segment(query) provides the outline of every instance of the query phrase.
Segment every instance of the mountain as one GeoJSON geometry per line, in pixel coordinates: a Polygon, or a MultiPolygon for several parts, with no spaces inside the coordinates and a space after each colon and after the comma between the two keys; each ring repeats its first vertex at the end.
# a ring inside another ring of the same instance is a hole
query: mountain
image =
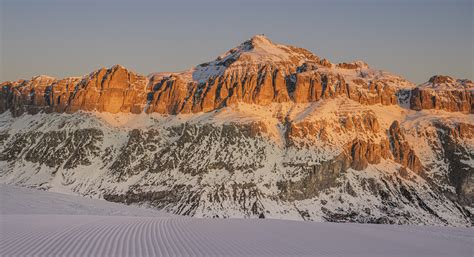
{"type": "Polygon", "coordinates": [[[151,206],[177,214],[205,217],[246,217],[299,219],[320,221],[471,226],[474,203],[474,84],[470,81],[438,75],[417,86],[399,76],[372,68],[362,61],[335,64],[304,49],[274,43],[262,35],[257,35],[209,62],[201,64],[183,72],[140,75],[119,65],[95,71],[81,78],[57,79],[45,76],[0,84],[0,182],[104,198],[110,201],[151,206]]]}

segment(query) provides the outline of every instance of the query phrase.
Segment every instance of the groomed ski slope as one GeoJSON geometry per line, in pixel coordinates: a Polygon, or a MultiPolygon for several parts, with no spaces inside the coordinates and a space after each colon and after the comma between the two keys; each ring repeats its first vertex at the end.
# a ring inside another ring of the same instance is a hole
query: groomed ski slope
{"type": "Polygon", "coordinates": [[[376,257],[440,256],[463,257],[474,256],[474,231],[469,228],[352,224],[345,224],[253,219],[203,219],[175,216],[152,210],[130,207],[117,204],[74,196],[28,189],[7,185],[0,185],[0,256],[186,256],[345,256],[376,257]]]}

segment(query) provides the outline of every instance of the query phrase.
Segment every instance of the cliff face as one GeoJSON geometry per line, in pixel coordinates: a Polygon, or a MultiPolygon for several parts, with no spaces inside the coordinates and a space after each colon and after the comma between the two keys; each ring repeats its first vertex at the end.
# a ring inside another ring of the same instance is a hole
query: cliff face
{"type": "Polygon", "coordinates": [[[115,113],[122,112],[141,113],[146,101],[146,86],[148,81],[146,77],[138,75],[129,71],[120,65],[116,65],[109,69],[104,68],[94,72],[83,78],[69,78],[58,80],[48,77],[42,76],[36,77],[29,81],[7,82],[2,84],[2,111],[11,110],[14,115],[20,115],[25,112],[34,114],[40,111],[51,112],[63,112],[72,113],[79,110],[88,111],[95,111],[115,113]]]}
{"type": "Polygon", "coordinates": [[[100,69],[81,78],[56,79],[45,76],[0,84],[0,181],[48,189],[53,188],[130,204],[145,204],[179,214],[206,217],[234,217],[285,218],[324,221],[352,221],[357,222],[470,226],[472,222],[474,128],[472,124],[472,82],[437,76],[417,87],[400,77],[371,68],[363,62],[333,64],[301,48],[276,44],[262,36],[256,36],[211,61],[179,73],[159,73],[142,76],[117,65],[107,69],[100,69]]]}
{"type": "Polygon", "coordinates": [[[453,112],[474,113],[474,84],[469,80],[454,79],[450,77],[437,75],[439,76],[434,76],[427,82],[419,86],[412,90],[412,94],[410,100],[410,108],[414,110],[431,109],[443,110],[453,112]]]}
{"type": "Polygon", "coordinates": [[[146,86],[148,81],[146,77],[133,73],[121,66],[117,65],[109,69],[101,69],[89,75],[78,83],[73,93],[69,98],[69,103],[65,111],[71,113],[80,110],[116,113],[120,112],[129,113],[140,113],[146,101],[146,86]]]}
{"type": "Polygon", "coordinates": [[[340,96],[344,96],[365,104],[376,104],[391,105],[397,103],[396,88],[393,82],[375,79],[369,82],[357,78],[347,83],[343,75],[325,70],[315,70],[285,74],[271,63],[255,72],[241,74],[236,71],[210,78],[204,82],[189,81],[186,76],[174,75],[167,77],[155,75],[149,79],[129,71],[122,66],[116,65],[109,69],[101,69],[81,79],[73,78],[58,80],[51,78],[37,77],[29,81],[7,82],[3,83],[0,104],[2,112],[9,110],[16,115],[20,115],[25,112],[34,114],[41,110],[72,113],[79,110],[117,113],[121,112],[128,113],[154,112],[165,114],[208,112],[240,102],[266,106],[272,103],[292,102],[297,103],[307,103],[340,96]]]}
{"type": "Polygon", "coordinates": [[[399,121],[394,121],[390,127],[388,133],[389,133],[390,145],[393,155],[395,161],[401,164],[404,168],[408,168],[415,172],[419,174],[422,172],[423,168],[421,163],[419,159],[407,140],[406,139],[399,125],[399,121]]]}
{"type": "Polygon", "coordinates": [[[102,68],[82,78],[66,78],[60,80],[44,76],[39,76],[29,80],[2,83],[0,94],[0,113],[10,109],[15,116],[25,112],[36,113],[40,111],[73,113],[79,110],[118,113],[153,113],[170,114],[208,112],[240,102],[261,105],[286,102],[305,103],[341,96],[369,105],[375,104],[392,105],[399,103],[400,92],[410,92],[410,108],[414,110],[437,109],[452,112],[472,113],[474,109],[472,98],[474,91],[472,82],[467,80],[458,80],[445,76],[434,76],[427,82],[417,87],[400,77],[384,72],[372,69],[363,62],[333,64],[312,54],[307,50],[290,46],[275,44],[263,36],[256,36],[223,54],[213,61],[201,64],[187,71],[178,73],[156,73],[146,77],[130,71],[119,65],[108,69],[102,68]]]}
{"type": "Polygon", "coordinates": [[[10,109],[15,116],[26,112],[34,114],[39,111],[72,113],[79,110],[117,113],[122,112],[129,113],[154,112],[165,114],[208,112],[240,102],[261,105],[286,102],[299,103],[306,103],[339,96],[344,96],[364,104],[379,104],[390,105],[398,103],[396,93],[400,87],[412,86],[410,83],[397,76],[371,69],[363,62],[346,63],[335,65],[316,56],[304,49],[276,44],[262,36],[256,36],[223,54],[213,61],[201,64],[186,72],[167,74],[159,73],[144,77],[117,65],[109,69],[102,68],[82,78],[68,78],[60,80],[44,76],[36,77],[31,80],[1,83],[0,113],[10,109]]]}

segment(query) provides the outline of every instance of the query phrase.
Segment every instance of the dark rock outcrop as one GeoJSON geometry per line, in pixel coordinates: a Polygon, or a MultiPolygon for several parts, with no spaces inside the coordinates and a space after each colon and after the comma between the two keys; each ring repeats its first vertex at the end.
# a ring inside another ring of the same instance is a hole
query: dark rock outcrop
{"type": "Polygon", "coordinates": [[[47,167],[57,169],[62,168],[66,170],[75,168],[79,166],[91,164],[91,159],[99,156],[100,148],[99,146],[103,139],[103,132],[98,129],[78,129],[67,133],[64,131],[58,131],[27,133],[18,133],[5,145],[3,150],[0,154],[0,161],[14,162],[19,159],[23,159],[29,162],[47,166],[47,167]]]}
{"type": "Polygon", "coordinates": [[[355,140],[350,147],[351,159],[351,168],[357,170],[363,170],[367,168],[369,164],[376,164],[380,163],[381,159],[390,159],[390,153],[388,143],[387,141],[383,141],[380,143],[365,142],[361,140],[355,140]]]}
{"type": "Polygon", "coordinates": [[[395,161],[399,163],[404,167],[408,167],[413,171],[419,174],[423,173],[423,168],[421,162],[414,151],[409,144],[404,135],[399,125],[398,121],[394,121],[390,127],[388,133],[389,142],[391,151],[395,161]]]}
{"type": "Polygon", "coordinates": [[[462,203],[470,206],[474,206],[474,168],[470,163],[473,158],[474,160],[474,153],[466,146],[459,142],[462,142],[474,138],[474,124],[460,123],[450,125],[440,122],[436,122],[435,125],[437,129],[437,135],[440,140],[442,151],[442,155],[445,161],[448,165],[448,172],[447,183],[455,188],[456,194],[454,197],[462,203]]]}

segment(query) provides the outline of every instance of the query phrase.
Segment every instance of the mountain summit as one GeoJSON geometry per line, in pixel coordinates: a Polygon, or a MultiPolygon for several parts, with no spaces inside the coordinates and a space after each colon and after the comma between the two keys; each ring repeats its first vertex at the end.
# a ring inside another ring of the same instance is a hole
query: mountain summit
{"type": "Polygon", "coordinates": [[[238,71],[241,72],[256,72],[264,66],[269,65],[277,67],[281,70],[287,72],[295,71],[296,68],[304,63],[308,62],[319,63],[319,58],[307,50],[286,45],[276,44],[266,37],[262,35],[256,35],[243,43],[219,56],[213,61],[201,64],[191,69],[192,79],[203,83],[211,77],[217,76],[238,71]]]}
{"type": "Polygon", "coordinates": [[[312,61],[319,61],[319,58],[307,50],[286,45],[276,44],[266,37],[262,35],[256,35],[243,43],[220,56],[213,62],[207,63],[210,64],[222,65],[228,67],[237,62],[241,66],[244,64],[250,65],[261,64],[275,64],[290,63],[294,65],[300,65],[305,62],[312,61]]]}
{"type": "Polygon", "coordinates": [[[80,78],[57,79],[45,76],[0,84],[0,182],[71,192],[132,204],[145,204],[177,214],[206,217],[284,218],[322,221],[471,226],[474,203],[474,126],[472,122],[474,110],[474,93],[472,82],[439,75],[418,86],[397,75],[376,69],[361,61],[336,64],[320,58],[304,49],[275,43],[261,35],[257,35],[209,62],[198,65],[185,72],[159,73],[143,76],[118,65],[97,70],[80,78]]]}

